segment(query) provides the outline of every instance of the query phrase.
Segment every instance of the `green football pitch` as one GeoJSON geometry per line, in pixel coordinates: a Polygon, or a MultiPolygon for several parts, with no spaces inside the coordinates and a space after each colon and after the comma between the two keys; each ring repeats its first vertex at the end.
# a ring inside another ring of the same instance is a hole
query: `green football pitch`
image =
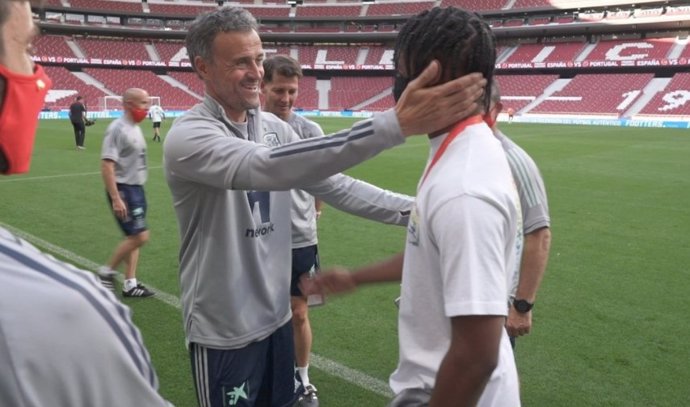
{"type": "MultiPolygon", "coordinates": [[[[690,229],[690,130],[680,130],[516,124],[501,124],[502,129],[533,156],[545,177],[551,211],[553,240],[548,269],[534,309],[534,332],[518,341],[516,356],[520,373],[523,405],[532,407],[591,406],[690,406],[690,229]]],[[[80,267],[92,270],[107,259],[121,236],[109,212],[99,170],[99,153],[106,120],[87,129],[86,151],[76,152],[69,122],[45,120],[40,125],[30,174],[0,178],[0,222],[40,247],[80,267]]],[[[393,302],[400,288],[395,284],[364,288],[351,295],[328,299],[326,305],[311,310],[314,339],[311,379],[319,389],[322,407],[384,406],[389,397],[387,378],[397,362],[396,309],[393,302]]],[[[182,329],[177,272],[178,235],[175,218],[161,166],[161,144],[151,142],[152,129],[145,123],[150,171],[147,186],[151,240],[142,251],[138,277],[160,293],[153,299],[124,301],[131,307],[159,375],[163,395],[178,407],[196,406],[182,329]]],[[[324,269],[333,265],[356,266],[392,255],[404,246],[404,228],[374,224],[326,207],[319,225],[320,251],[324,269]]],[[[426,138],[419,136],[347,172],[351,175],[395,191],[413,194],[427,156],[426,138]]],[[[351,119],[319,119],[327,133],[350,126],[351,119]]],[[[163,124],[163,135],[172,122],[163,124]]]]}

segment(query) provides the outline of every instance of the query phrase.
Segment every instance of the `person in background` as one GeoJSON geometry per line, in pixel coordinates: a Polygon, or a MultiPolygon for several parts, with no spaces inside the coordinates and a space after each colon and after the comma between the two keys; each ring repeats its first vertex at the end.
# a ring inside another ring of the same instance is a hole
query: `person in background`
{"type": "Polygon", "coordinates": [[[77,96],[74,102],[70,105],[69,112],[69,117],[74,131],[76,150],[85,150],[84,143],[85,139],[86,125],[87,118],[86,117],[86,108],[82,96],[77,96]]]}
{"type": "Polygon", "coordinates": [[[149,240],[149,232],[146,220],[147,205],[144,188],[148,173],[146,157],[146,142],[138,124],[148,115],[149,99],[148,94],[144,89],[130,88],[122,96],[124,114],[121,118],[114,120],[108,127],[103,141],[101,157],[101,171],[106,190],[107,197],[114,216],[125,237],[116,247],[107,265],[101,266],[97,271],[103,282],[109,289],[114,290],[114,281],[117,269],[123,261],[126,266],[122,293],[123,297],[136,297],[141,298],[152,297],[154,293],[137,280],[136,273],[141,247],[149,240]]]}
{"type": "Polygon", "coordinates": [[[156,142],[156,141],[161,142],[160,131],[162,120],[166,118],[165,112],[162,108],[158,103],[154,103],[151,107],[149,111],[149,117],[151,118],[154,132],[153,141],[156,142]]]}
{"type": "Polygon", "coordinates": [[[518,272],[511,293],[511,305],[506,323],[506,328],[511,338],[511,342],[514,348],[516,338],[530,333],[532,326],[532,309],[535,303],[536,295],[546,269],[550,248],[551,237],[550,220],[546,191],[541,174],[534,160],[519,146],[502,133],[497,126],[497,118],[502,109],[500,89],[496,82],[491,86],[491,102],[489,113],[485,117],[486,122],[492,129],[506,153],[513,177],[519,193],[523,225],[523,235],[522,254],[518,272]]]}
{"type": "MultiPolygon", "coordinates": [[[[0,227],[0,367],[0,406],[42,407],[47,406],[120,406],[163,407],[171,405],[158,394],[158,379],[139,331],[132,322],[130,309],[119,302],[110,292],[103,288],[93,273],[80,270],[41,251],[5,228],[0,227]]],[[[37,30],[32,19],[30,2],[21,0],[0,0],[0,172],[5,175],[24,173],[29,171],[38,118],[51,82],[41,66],[33,64],[28,51],[37,30]]]]}
{"type": "MultiPolygon", "coordinates": [[[[308,298],[300,291],[299,282],[303,276],[313,276],[320,269],[318,250],[317,221],[321,213],[322,202],[303,190],[294,188],[291,192],[292,198],[292,277],[290,289],[291,299],[292,322],[294,334],[296,375],[304,387],[304,398],[312,400],[317,399],[317,389],[311,382],[308,374],[309,360],[312,344],[312,332],[308,312],[308,298]]],[[[299,81],[303,75],[299,62],[285,55],[274,55],[263,62],[264,76],[261,87],[264,98],[264,110],[277,116],[291,126],[300,139],[307,139],[324,135],[320,125],[300,115],[294,113],[292,109],[299,93],[299,81]]]]}
{"type": "Polygon", "coordinates": [[[432,87],[440,72],[438,63],[431,63],[407,89],[394,109],[380,113],[332,136],[301,140],[287,123],[259,109],[264,53],[256,19],[242,7],[223,7],[198,17],[188,28],[186,46],[193,69],[205,84],[205,99],[174,122],[163,143],[165,177],[171,192],[180,235],[180,281],[184,326],[199,405],[203,407],[240,406],[291,406],[301,397],[300,386],[295,386],[294,363],[295,359],[290,307],[291,209],[290,189],[301,188],[332,206],[378,221],[396,224],[407,224],[411,200],[340,174],[344,170],[404,141],[406,136],[437,130],[459,120],[475,110],[485,82],[479,73],[432,87]]]}

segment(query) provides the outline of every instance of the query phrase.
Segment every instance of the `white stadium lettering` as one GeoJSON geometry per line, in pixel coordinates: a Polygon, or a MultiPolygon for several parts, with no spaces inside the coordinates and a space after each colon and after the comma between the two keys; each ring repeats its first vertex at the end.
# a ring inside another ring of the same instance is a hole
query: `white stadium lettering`
{"type": "Polygon", "coordinates": [[[623,52],[629,49],[636,49],[638,50],[655,48],[652,44],[645,42],[636,42],[632,43],[619,44],[613,47],[606,52],[606,59],[609,60],[619,61],[632,60],[636,60],[645,58],[650,55],[647,53],[635,53],[627,55],[622,55],[623,52]]]}
{"type": "Polygon", "coordinates": [[[657,110],[664,112],[670,110],[672,110],[685,105],[690,99],[690,91],[684,90],[677,90],[664,94],[662,100],[667,103],[657,110]]]}

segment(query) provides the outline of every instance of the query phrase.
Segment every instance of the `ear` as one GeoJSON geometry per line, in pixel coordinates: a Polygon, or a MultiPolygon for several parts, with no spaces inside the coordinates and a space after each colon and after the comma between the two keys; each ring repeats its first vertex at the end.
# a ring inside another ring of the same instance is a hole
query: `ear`
{"type": "Polygon", "coordinates": [[[495,108],[496,113],[495,113],[497,117],[502,111],[503,109],[503,104],[501,102],[497,102],[495,105],[494,110],[495,108]]]}
{"type": "Polygon", "coordinates": [[[500,114],[503,108],[503,107],[502,103],[498,102],[497,102],[490,111],[490,115],[493,121],[497,122],[499,114],[500,114]]]}
{"type": "Polygon", "coordinates": [[[204,59],[200,56],[196,55],[194,59],[194,65],[198,74],[198,75],[202,77],[202,79],[206,79],[208,74],[208,65],[204,59]]]}

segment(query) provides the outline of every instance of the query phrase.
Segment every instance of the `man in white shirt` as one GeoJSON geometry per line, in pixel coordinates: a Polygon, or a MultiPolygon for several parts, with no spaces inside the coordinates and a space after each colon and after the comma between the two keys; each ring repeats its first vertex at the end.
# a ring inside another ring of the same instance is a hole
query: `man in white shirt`
{"type": "MultiPolygon", "coordinates": [[[[350,272],[343,270],[320,274],[313,282],[304,281],[303,288],[308,292],[338,292],[350,290],[361,284],[403,280],[399,308],[399,363],[389,380],[395,396],[389,407],[516,407],[520,406],[518,377],[510,342],[504,326],[508,310],[508,299],[516,263],[518,239],[522,236],[519,201],[505,153],[481,115],[489,109],[488,93],[476,114],[440,131],[429,133],[431,155],[418,186],[415,206],[410,216],[405,252],[387,260],[350,272]]],[[[495,40],[487,23],[476,14],[452,7],[427,10],[408,20],[397,37],[394,58],[397,74],[393,92],[396,99],[431,60],[438,60],[442,67],[441,82],[451,80],[469,72],[481,72],[491,86],[495,61],[495,40]]]]}
{"type": "Polygon", "coordinates": [[[166,118],[165,112],[159,104],[155,103],[149,108],[149,116],[152,120],[154,132],[153,141],[156,142],[156,141],[161,142],[160,133],[160,129],[162,120],[166,118]]]}

